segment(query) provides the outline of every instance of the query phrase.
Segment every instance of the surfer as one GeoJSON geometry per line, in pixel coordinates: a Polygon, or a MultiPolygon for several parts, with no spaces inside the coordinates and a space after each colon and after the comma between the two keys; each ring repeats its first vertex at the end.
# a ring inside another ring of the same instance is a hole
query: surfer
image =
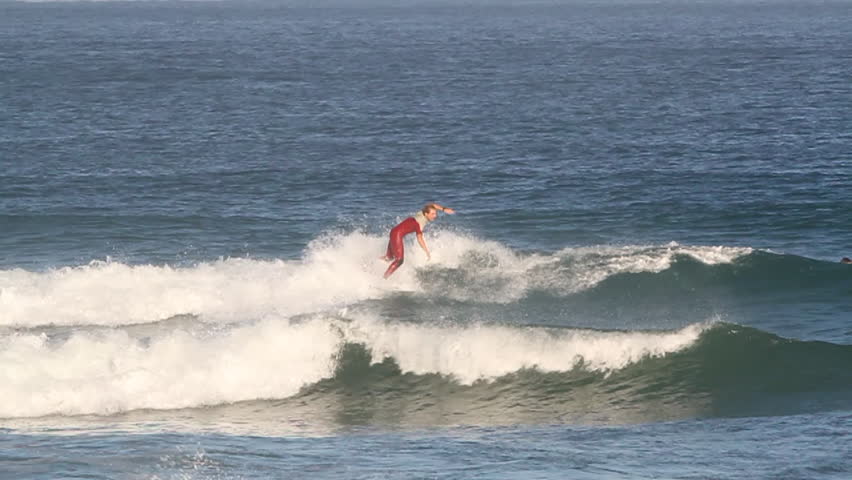
{"type": "Polygon", "coordinates": [[[841,263],[848,264],[852,264],[852,259],[851,259],[847,257],[843,257],[841,260],[841,263]]]}
{"type": "Polygon", "coordinates": [[[385,279],[394,273],[404,262],[404,252],[403,237],[415,231],[417,240],[420,246],[426,253],[428,259],[432,258],[425,242],[422,231],[428,223],[436,219],[438,210],[448,214],[455,214],[453,209],[444,207],[436,203],[428,203],[421,210],[412,216],[407,218],[391,229],[389,236],[389,241],[386,254],[381,259],[391,262],[384,275],[385,279]]]}

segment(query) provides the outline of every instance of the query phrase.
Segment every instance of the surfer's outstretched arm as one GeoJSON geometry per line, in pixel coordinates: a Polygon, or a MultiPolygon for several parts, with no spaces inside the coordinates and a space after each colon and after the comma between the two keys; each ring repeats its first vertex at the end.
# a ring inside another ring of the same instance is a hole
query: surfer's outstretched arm
{"type": "Polygon", "coordinates": [[[426,254],[427,255],[427,259],[431,259],[431,256],[428,248],[425,241],[424,237],[422,233],[418,233],[416,237],[419,244],[426,254]]]}
{"type": "Polygon", "coordinates": [[[448,214],[454,214],[455,212],[452,208],[444,207],[439,204],[435,203],[431,203],[428,205],[430,205],[438,210],[448,214]]]}

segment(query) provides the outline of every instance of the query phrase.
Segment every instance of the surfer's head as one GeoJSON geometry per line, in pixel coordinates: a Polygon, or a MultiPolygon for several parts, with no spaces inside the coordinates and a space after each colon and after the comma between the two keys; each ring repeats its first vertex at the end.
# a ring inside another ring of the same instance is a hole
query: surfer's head
{"type": "Polygon", "coordinates": [[[432,204],[426,204],[421,211],[426,218],[430,221],[434,221],[437,216],[437,208],[432,204]]]}

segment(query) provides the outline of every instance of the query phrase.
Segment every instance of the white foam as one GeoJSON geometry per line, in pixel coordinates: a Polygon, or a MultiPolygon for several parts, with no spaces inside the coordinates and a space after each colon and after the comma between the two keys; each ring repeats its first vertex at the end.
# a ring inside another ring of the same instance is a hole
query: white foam
{"type": "Polygon", "coordinates": [[[450,376],[467,385],[479,380],[490,380],[523,369],[535,368],[541,371],[568,371],[580,367],[591,371],[608,372],[620,369],[643,358],[661,356],[681,349],[693,343],[709,324],[696,324],[674,332],[608,332],[591,330],[524,328],[480,324],[467,327],[446,327],[431,325],[389,324],[373,321],[363,320],[346,326],[346,338],[354,342],[364,343],[372,349],[375,362],[387,357],[395,358],[403,371],[420,374],[438,373],[450,376]]]}
{"type": "Polygon", "coordinates": [[[170,409],[208,405],[263,398],[283,398],[294,394],[303,385],[329,376],[334,367],[333,358],[340,340],[326,323],[316,322],[294,325],[284,322],[265,321],[255,325],[242,327],[222,335],[205,338],[181,330],[164,332],[159,336],[148,340],[131,337],[127,332],[76,333],[58,345],[51,345],[45,335],[13,335],[0,341],[0,417],[28,417],[52,414],[107,414],[136,409],[170,409]]]}
{"type": "Polygon", "coordinates": [[[0,326],[79,325],[119,325],[153,322],[184,314],[193,314],[212,322],[229,322],[260,318],[271,313],[291,315],[319,310],[339,304],[379,297],[391,290],[404,287],[401,282],[389,283],[380,278],[384,265],[377,257],[384,247],[382,239],[354,233],[336,239],[331,245],[319,244],[309,247],[303,261],[228,259],[181,268],[149,265],[131,265],[115,262],[94,262],[85,266],[63,268],[46,272],[30,272],[19,269],[0,271],[0,326]]]}
{"type": "Polygon", "coordinates": [[[113,326],[160,321],[177,315],[196,315],[206,322],[236,322],[259,319],[271,314],[288,316],[321,311],[384,296],[393,291],[424,291],[418,272],[455,271],[458,283],[440,293],[456,300],[501,303],[515,302],[533,288],[566,295],[592,287],[610,276],[627,272],[658,272],[670,267],[675,255],[687,255],[709,264],[725,263],[752,251],[748,248],[683,246],[672,244],[664,246],[592,247],[564,249],[552,255],[518,253],[504,245],[467,235],[439,230],[426,233],[433,259],[428,260],[412,238],[407,241],[405,264],[388,280],[381,279],[386,264],[377,258],[385,252],[387,237],[356,232],[322,236],[311,243],[300,260],[227,259],[185,267],[162,265],[129,265],[117,262],[93,262],[88,265],[34,273],[20,269],[0,271],[0,326],[29,327],[44,325],[94,325],[113,326]]]}
{"type": "Polygon", "coordinates": [[[558,257],[535,254],[519,254],[508,247],[497,242],[480,239],[472,236],[439,231],[428,241],[432,253],[432,261],[415,265],[421,268],[436,267],[442,269],[454,269],[460,273],[459,284],[442,291],[441,295],[457,300],[496,303],[510,303],[523,297],[535,281],[534,272],[540,267],[545,267],[558,261],[558,257]]]}
{"type": "Polygon", "coordinates": [[[56,414],[108,414],[137,409],[174,409],[258,399],[277,399],[292,396],[301,388],[334,374],[335,357],[344,341],[364,344],[373,352],[373,363],[392,356],[404,372],[444,374],[466,384],[482,380],[486,381],[527,367],[547,371],[567,371],[577,367],[604,372],[618,369],[649,356],[661,356],[692,344],[706,325],[694,325],[675,332],[650,333],[528,328],[478,325],[468,326],[448,326],[387,323],[364,314],[351,321],[322,317],[299,322],[272,318],[228,330],[202,332],[163,326],[148,338],[132,330],[102,329],[95,331],[78,331],[67,338],[50,338],[44,334],[14,334],[0,340],[0,418],[32,417],[56,414]]]}
{"type": "Polygon", "coordinates": [[[537,287],[567,294],[573,293],[591,288],[611,276],[624,273],[661,272],[671,267],[677,256],[688,256],[708,265],[730,263],[739,257],[750,254],[754,249],[743,247],[711,246],[683,246],[673,242],[663,246],[603,246],[568,248],[555,254],[569,264],[568,268],[562,268],[541,272],[536,283],[537,287]]]}

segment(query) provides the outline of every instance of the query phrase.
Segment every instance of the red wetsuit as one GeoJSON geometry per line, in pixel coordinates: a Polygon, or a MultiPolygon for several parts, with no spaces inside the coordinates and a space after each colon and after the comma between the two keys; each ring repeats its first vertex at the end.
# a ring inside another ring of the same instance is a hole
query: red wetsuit
{"type": "Polygon", "coordinates": [[[385,258],[392,260],[384,275],[385,279],[388,277],[404,263],[404,247],[403,240],[404,236],[413,232],[418,234],[422,234],[422,230],[420,225],[414,217],[408,217],[393,228],[390,232],[390,237],[385,258]]]}

